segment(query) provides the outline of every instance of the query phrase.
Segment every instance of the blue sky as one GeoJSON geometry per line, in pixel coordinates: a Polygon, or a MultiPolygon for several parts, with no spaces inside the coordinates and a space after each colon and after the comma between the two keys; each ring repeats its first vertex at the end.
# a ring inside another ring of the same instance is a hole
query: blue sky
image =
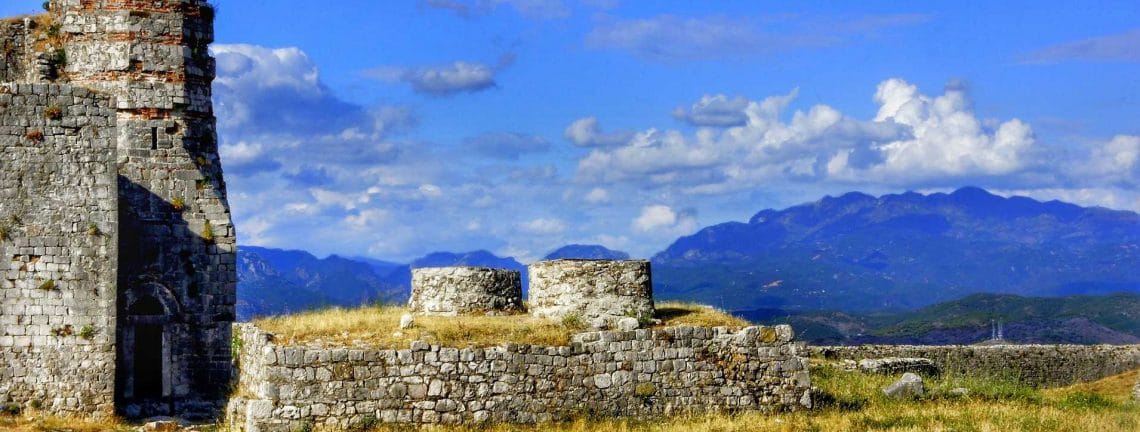
{"type": "MultiPolygon", "coordinates": [[[[975,184],[998,192],[1140,211],[1140,2],[721,2],[597,0],[354,1],[218,0],[215,100],[232,209],[242,243],[405,261],[431,251],[484,249],[530,261],[565,243],[597,243],[645,257],[704,225],[747,218],[761,209],[791,205],[853,190],[875,193],[942,190],[975,184]]],[[[40,1],[6,0],[0,9],[6,15],[37,10],[40,1]]]]}

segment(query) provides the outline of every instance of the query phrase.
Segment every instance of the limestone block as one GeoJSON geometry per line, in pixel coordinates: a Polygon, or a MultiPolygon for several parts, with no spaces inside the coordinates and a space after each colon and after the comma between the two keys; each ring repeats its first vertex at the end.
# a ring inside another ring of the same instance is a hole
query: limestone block
{"type": "Polygon", "coordinates": [[[653,318],[654,312],[650,263],[644,260],[576,260],[562,259],[536,262],[528,267],[530,280],[529,309],[532,315],[560,321],[572,318],[596,328],[614,327],[621,318],[631,317],[643,321],[653,318]]]}
{"type": "Polygon", "coordinates": [[[481,313],[490,314],[508,314],[522,311],[521,281],[519,272],[510,270],[481,267],[430,267],[412,269],[412,285],[409,308],[414,313],[451,316],[461,314],[481,313]]]}
{"type": "Polygon", "coordinates": [[[1138,378],[1133,390],[1133,399],[1140,401],[1140,378],[1138,378]]]}
{"type": "Polygon", "coordinates": [[[916,374],[910,373],[905,373],[899,380],[883,389],[883,393],[888,397],[894,399],[900,399],[918,397],[924,396],[924,387],[922,378],[916,374]]]}

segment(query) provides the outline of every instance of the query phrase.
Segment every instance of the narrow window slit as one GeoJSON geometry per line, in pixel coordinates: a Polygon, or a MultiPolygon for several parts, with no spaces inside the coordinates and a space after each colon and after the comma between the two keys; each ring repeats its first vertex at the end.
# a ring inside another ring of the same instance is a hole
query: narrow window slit
{"type": "Polygon", "coordinates": [[[157,150],[158,148],[158,128],[156,127],[152,127],[151,130],[151,149],[153,150],[157,150]]]}

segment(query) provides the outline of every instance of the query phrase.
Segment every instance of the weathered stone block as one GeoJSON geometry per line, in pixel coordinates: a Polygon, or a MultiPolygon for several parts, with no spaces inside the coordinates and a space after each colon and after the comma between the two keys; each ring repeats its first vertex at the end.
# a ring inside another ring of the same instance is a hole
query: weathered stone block
{"type": "Polygon", "coordinates": [[[529,298],[529,310],[532,315],[560,321],[575,320],[595,328],[613,328],[621,318],[631,317],[645,322],[653,318],[654,312],[650,263],[643,260],[552,260],[535,262],[528,267],[530,281],[529,298]]]}
{"type": "Polygon", "coordinates": [[[905,373],[898,381],[883,389],[883,393],[888,397],[894,399],[901,399],[919,397],[923,396],[924,392],[924,385],[921,377],[912,373],[905,373]]]}
{"type": "Polygon", "coordinates": [[[412,287],[409,308],[412,312],[430,315],[451,315],[477,313],[494,314],[507,314],[522,311],[522,300],[520,275],[518,271],[480,267],[432,267],[412,269],[412,287]]]}

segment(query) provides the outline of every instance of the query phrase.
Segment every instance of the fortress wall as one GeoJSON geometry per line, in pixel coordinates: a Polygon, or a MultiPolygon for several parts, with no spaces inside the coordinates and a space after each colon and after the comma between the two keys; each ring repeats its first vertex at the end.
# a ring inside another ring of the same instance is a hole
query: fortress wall
{"type": "Polygon", "coordinates": [[[230,341],[236,296],[235,237],[219,155],[211,92],[216,66],[207,49],[213,38],[213,8],[204,0],[53,0],[52,14],[58,20],[68,56],[65,75],[70,82],[115,95],[121,233],[119,262],[118,339],[119,360],[117,388],[120,412],[128,417],[196,413],[207,415],[219,406],[232,376],[230,341]],[[161,368],[145,369],[148,363],[161,364],[161,368]]]}
{"type": "Polygon", "coordinates": [[[820,346],[807,348],[812,357],[840,360],[858,360],[870,358],[897,357],[918,357],[930,359],[946,374],[953,374],[1015,379],[1026,384],[1039,387],[1053,387],[1094,380],[1140,368],[1140,345],[1024,345],[958,346],[863,345],[859,346],[820,346]]]}
{"type": "Polygon", "coordinates": [[[111,98],[84,89],[63,85],[33,84],[2,84],[0,92],[0,208],[0,403],[11,402],[56,413],[113,414],[116,324],[117,212],[114,132],[116,119],[111,98]]]}
{"type": "Polygon", "coordinates": [[[288,431],[310,426],[348,428],[370,422],[423,424],[501,422],[534,423],[591,415],[612,416],[643,416],[687,412],[756,410],[765,412],[792,411],[810,407],[808,363],[793,342],[790,326],[750,327],[734,333],[724,328],[675,327],[629,331],[588,332],[574,335],[569,346],[550,347],[507,344],[498,347],[455,349],[415,341],[410,349],[340,348],[309,346],[282,346],[251,324],[236,324],[234,332],[241,336],[239,390],[227,410],[228,423],[246,431],[288,431]]]}

